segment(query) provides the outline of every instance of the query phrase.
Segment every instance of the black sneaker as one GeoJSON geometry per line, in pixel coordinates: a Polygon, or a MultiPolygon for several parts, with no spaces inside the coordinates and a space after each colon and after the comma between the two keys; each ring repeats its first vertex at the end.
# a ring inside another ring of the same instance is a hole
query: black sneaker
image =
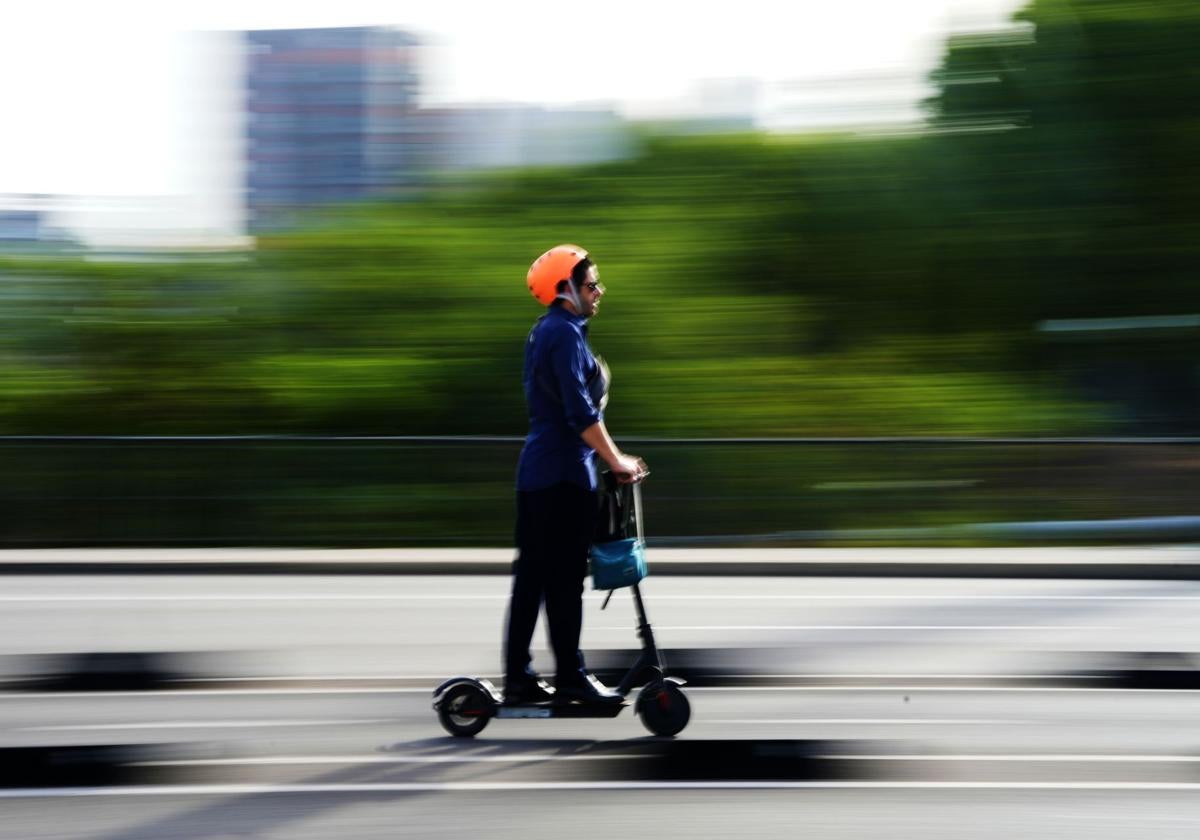
{"type": "Polygon", "coordinates": [[[507,679],[505,684],[504,705],[516,705],[549,702],[555,698],[555,689],[545,680],[535,675],[527,675],[519,677],[507,679]]]}
{"type": "Polygon", "coordinates": [[[596,704],[605,705],[622,703],[624,699],[622,695],[608,688],[594,675],[581,672],[564,678],[556,678],[555,698],[556,702],[578,702],[586,704],[596,704]]]}

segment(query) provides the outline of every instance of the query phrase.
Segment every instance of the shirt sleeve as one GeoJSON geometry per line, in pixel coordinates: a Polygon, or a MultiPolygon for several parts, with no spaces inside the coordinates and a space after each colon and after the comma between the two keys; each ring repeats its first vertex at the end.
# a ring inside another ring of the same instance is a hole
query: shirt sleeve
{"type": "Polygon", "coordinates": [[[590,353],[583,338],[573,330],[565,330],[556,335],[550,350],[550,360],[556,387],[561,397],[566,421],[575,432],[580,433],[600,420],[601,414],[591,399],[587,388],[586,371],[590,353]]]}

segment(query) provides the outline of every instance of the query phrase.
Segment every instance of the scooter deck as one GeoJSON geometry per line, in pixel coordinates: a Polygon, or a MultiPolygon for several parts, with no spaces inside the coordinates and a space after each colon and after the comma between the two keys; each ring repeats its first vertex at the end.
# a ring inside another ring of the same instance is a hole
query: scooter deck
{"type": "Polygon", "coordinates": [[[614,718],[630,703],[612,704],[595,704],[573,703],[566,704],[545,703],[541,704],[526,704],[507,706],[503,705],[496,707],[495,718],[516,719],[561,718],[614,718]]]}

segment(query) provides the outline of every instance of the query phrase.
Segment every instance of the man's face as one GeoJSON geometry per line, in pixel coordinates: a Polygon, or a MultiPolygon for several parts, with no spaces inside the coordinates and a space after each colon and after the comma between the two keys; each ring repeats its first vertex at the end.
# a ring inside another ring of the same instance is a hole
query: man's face
{"type": "Polygon", "coordinates": [[[586,317],[591,317],[597,314],[600,300],[605,293],[604,287],[600,284],[597,266],[593,265],[588,268],[586,278],[579,288],[579,296],[581,304],[581,310],[580,314],[586,317]]]}

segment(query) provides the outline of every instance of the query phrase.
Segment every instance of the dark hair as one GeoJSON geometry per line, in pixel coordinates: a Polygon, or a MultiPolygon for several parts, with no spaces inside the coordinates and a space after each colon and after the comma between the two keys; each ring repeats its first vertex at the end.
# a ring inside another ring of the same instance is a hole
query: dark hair
{"type": "Polygon", "coordinates": [[[587,274],[589,270],[594,264],[590,259],[585,258],[578,263],[573,267],[571,275],[571,280],[576,287],[580,287],[587,279],[587,274]]]}
{"type": "MultiPolygon", "coordinates": [[[[570,278],[573,285],[578,289],[587,279],[588,270],[595,264],[590,259],[584,258],[573,267],[570,278]]],[[[564,292],[566,280],[561,280],[556,286],[556,293],[564,292]]]]}

